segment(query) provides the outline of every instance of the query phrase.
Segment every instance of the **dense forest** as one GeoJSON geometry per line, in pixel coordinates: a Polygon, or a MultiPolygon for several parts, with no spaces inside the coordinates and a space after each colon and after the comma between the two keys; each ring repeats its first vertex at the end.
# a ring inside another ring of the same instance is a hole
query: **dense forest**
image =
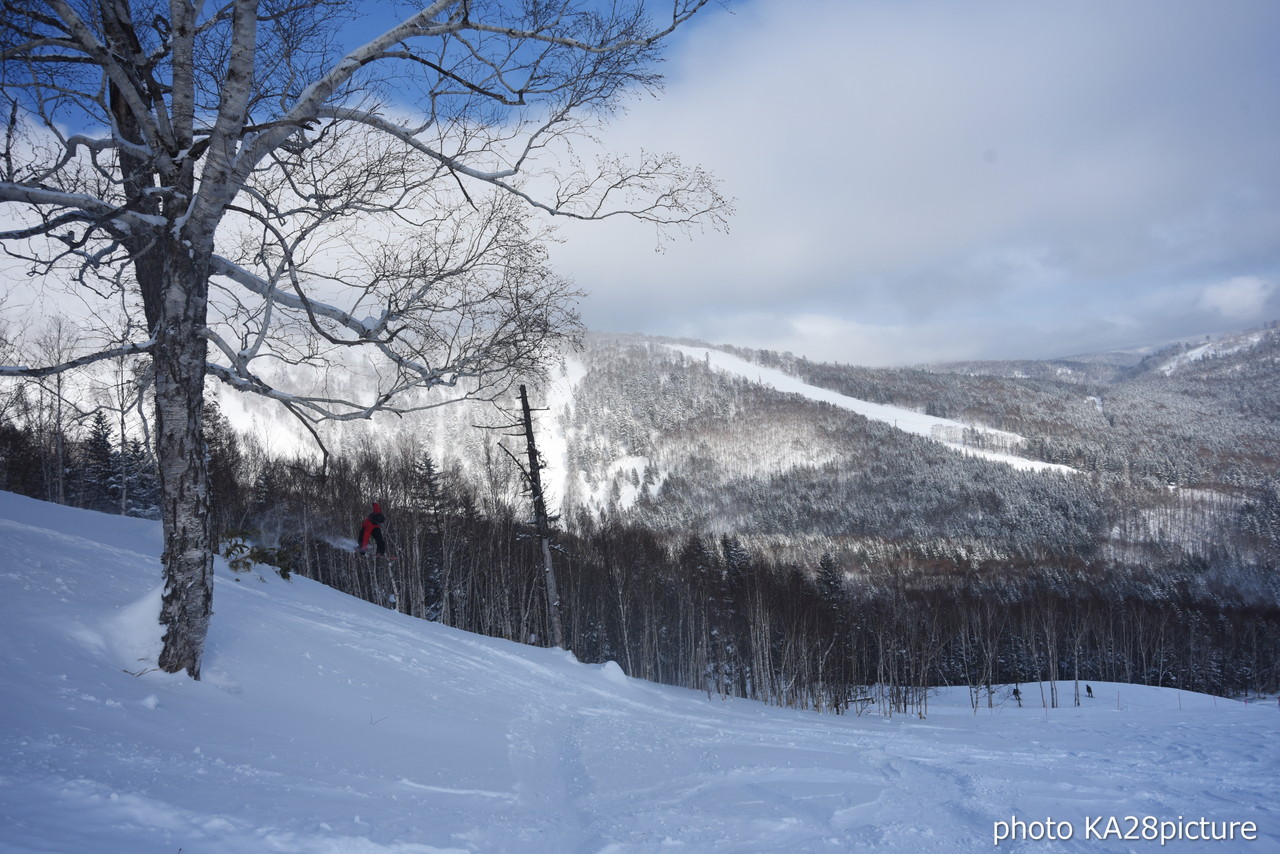
{"type": "MultiPolygon", "coordinates": [[[[583,661],[616,660],[629,675],[721,694],[822,710],[925,714],[931,684],[969,684],[975,707],[1009,698],[1011,686],[1048,680],[1114,680],[1235,694],[1280,689],[1280,440],[1280,333],[1271,330],[1237,338],[1236,346],[1182,345],[1141,358],[1121,355],[1051,363],[992,363],[877,370],[814,364],[784,354],[738,353],[842,393],[1018,433],[1024,455],[1072,466],[1077,472],[1033,472],[965,454],[886,424],[724,374],[650,339],[594,335],[578,354],[569,396],[547,384],[534,435],[551,454],[561,508],[552,555],[559,600],[551,601],[526,482],[511,451],[524,441],[459,415],[446,438],[415,428],[346,432],[325,461],[276,446],[232,425],[211,403],[207,435],[218,546],[247,581],[258,571],[302,575],[407,614],[525,643],[550,644],[553,607],[563,626],[563,643],[583,661]],[[385,507],[394,562],[355,555],[351,538],[374,499],[385,507]]],[[[0,401],[0,488],[47,500],[144,517],[156,515],[156,476],[136,393],[74,406],[63,389],[29,383],[8,387],[0,401]]],[[[1074,702],[1047,683],[1043,691],[1022,690],[1021,702],[1074,702]]]]}

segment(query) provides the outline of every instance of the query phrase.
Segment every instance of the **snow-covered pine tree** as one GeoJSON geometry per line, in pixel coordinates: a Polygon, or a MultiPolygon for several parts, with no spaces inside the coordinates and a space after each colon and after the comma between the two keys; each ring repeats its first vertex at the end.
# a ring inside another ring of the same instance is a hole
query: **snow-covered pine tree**
{"type": "Polygon", "coordinates": [[[838,564],[830,551],[824,551],[820,558],[816,578],[819,594],[824,603],[834,610],[839,608],[846,600],[844,571],[838,564]]]}
{"type": "Polygon", "coordinates": [[[124,454],[125,460],[124,468],[127,480],[126,491],[127,500],[126,515],[150,519],[159,519],[161,499],[159,477],[154,457],[140,439],[132,438],[124,454]]]}
{"type": "Polygon", "coordinates": [[[441,478],[434,459],[429,452],[423,452],[414,465],[412,494],[413,508],[423,519],[422,543],[418,569],[421,574],[421,583],[424,612],[427,619],[439,620],[444,612],[445,569],[444,552],[446,509],[441,478]]]}
{"type": "Polygon", "coordinates": [[[122,494],[122,456],[113,443],[111,426],[104,412],[97,410],[90,424],[89,434],[81,449],[82,460],[79,469],[79,480],[82,492],[81,504],[87,508],[110,513],[121,513],[120,498],[122,494]]]}

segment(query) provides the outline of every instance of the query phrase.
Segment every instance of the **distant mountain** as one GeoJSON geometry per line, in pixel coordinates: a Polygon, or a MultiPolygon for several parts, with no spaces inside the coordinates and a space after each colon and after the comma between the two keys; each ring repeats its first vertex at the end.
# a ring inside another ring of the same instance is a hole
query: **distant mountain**
{"type": "MultiPolygon", "coordinates": [[[[568,527],[609,518],[641,524],[676,538],[695,532],[736,535],[777,555],[835,548],[853,554],[885,549],[944,554],[963,560],[1018,560],[1053,554],[1083,560],[1147,560],[1152,555],[1230,555],[1233,562],[1255,562],[1275,547],[1261,519],[1275,495],[1280,457],[1280,330],[1270,328],[1136,353],[1110,353],[1042,361],[971,362],[906,368],[867,368],[813,362],[798,356],[633,335],[593,334],[544,380],[530,380],[550,496],[568,527]]],[[[511,416],[487,404],[445,406],[407,419],[379,418],[371,432],[382,441],[413,444],[491,490],[513,492],[511,466],[496,444],[516,445],[503,431],[475,427],[511,424],[511,416]]],[[[234,399],[223,404],[236,423],[277,447],[303,446],[302,434],[256,404],[234,399]]],[[[372,440],[367,423],[328,432],[336,448],[372,440]]]]}
{"type": "Polygon", "coordinates": [[[632,336],[593,335],[545,393],[552,412],[543,429],[560,437],[552,465],[564,511],[621,514],[673,532],[693,528],[752,535],[970,539],[1022,551],[1046,545],[1090,553],[1116,532],[1142,527],[1131,506],[1163,506],[1175,495],[1237,507],[1270,484],[1280,447],[1280,332],[1272,329],[1142,354],[1114,354],[1041,362],[968,363],[920,368],[874,369],[816,363],[797,357],[632,336]]]}

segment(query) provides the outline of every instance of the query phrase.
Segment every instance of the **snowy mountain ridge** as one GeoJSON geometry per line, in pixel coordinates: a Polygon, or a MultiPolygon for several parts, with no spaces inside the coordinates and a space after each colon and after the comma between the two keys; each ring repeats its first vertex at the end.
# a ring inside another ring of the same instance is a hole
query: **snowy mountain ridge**
{"type": "MultiPolygon", "coordinates": [[[[1004,556],[1040,552],[1094,555],[1108,538],[1116,555],[1143,558],[1146,540],[1195,555],[1221,552],[1225,536],[1252,561],[1251,521],[1239,515],[1271,487],[1259,460],[1280,460],[1280,330],[1265,329],[1138,354],[1104,354],[1038,362],[967,363],[916,368],[871,369],[809,362],[801,357],[641,336],[592,334],[545,377],[528,380],[549,502],[570,525],[582,515],[626,517],[677,537],[697,531],[755,536],[776,544],[810,537],[843,539],[856,551],[869,539],[980,541],[1004,556]],[[1170,486],[1186,499],[1194,524],[1159,525],[1170,486]],[[1107,498],[1115,490],[1130,490],[1123,500],[1107,498]],[[1037,531],[1052,540],[1033,543],[1037,531]],[[1115,517],[1125,507],[1133,518],[1115,517]]],[[[355,447],[370,441],[431,455],[438,466],[457,469],[487,490],[512,489],[513,466],[497,444],[524,453],[510,434],[516,403],[452,404],[405,417],[335,425],[324,434],[332,449],[355,447]]],[[[241,430],[276,452],[307,453],[305,434],[264,403],[238,397],[221,407],[241,430]]]]}
{"type": "MultiPolygon", "coordinates": [[[[1280,851],[1276,702],[1249,704],[1168,689],[1097,683],[1079,707],[1042,708],[1040,686],[1023,684],[1021,705],[1004,685],[975,711],[965,689],[940,691],[931,699],[928,718],[817,715],[630,680],[613,663],[581,664],[568,653],[479,637],[359,602],[301,577],[286,582],[266,569],[237,575],[218,559],[213,621],[202,682],[158,673],[159,523],[95,514],[0,492],[0,848],[6,854],[135,854],[141,850],[190,854],[657,854],[986,852],[1005,833],[1043,834],[1046,820],[1092,850],[1205,851],[1204,827],[1235,835],[1208,850],[1280,851]],[[1169,830],[1164,843],[1100,835],[1130,828],[1129,818],[1169,830]]],[[[1063,843],[1037,842],[1037,850],[1066,851],[1063,843]]]]}
{"type": "MultiPolygon", "coordinates": [[[[924,437],[958,453],[976,456],[1026,471],[1076,472],[1071,467],[1027,458],[1015,452],[1026,445],[1025,437],[981,425],[933,416],[904,407],[874,403],[815,386],[782,371],[760,365],[720,349],[652,339],[649,348],[680,354],[691,362],[706,365],[723,374],[740,379],[781,395],[793,395],[808,401],[831,405],[912,435],[924,437]],[[964,443],[966,433],[980,435],[987,443],[1009,450],[1003,452],[964,443]]],[[[620,509],[630,509],[642,494],[638,484],[648,470],[652,493],[659,493],[667,472],[661,459],[623,449],[614,458],[601,458],[594,471],[579,466],[574,478],[570,444],[588,441],[591,427],[576,416],[575,397],[583,391],[578,387],[590,374],[590,364],[579,354],[567,354],[558,373],[543,389],[546,410],[560,414],[553,429],[543,432],[539,438],[548,468],[548,487],[553,498],[569,495],[573,504],[595,510],[609,506],[611,502],[620,509]]]]}
{"type": "MultiPolygon", "coordinates": [[[[1015,450],[1026,443],[1023,437],[987,426],[931,416],[918,411],[861,400],[812,385],[780,371],[754,364],[736,355],[711,346],[695,346],[639,336],[594,335],[593,342],[619,342],[604,346],[626,346],[627,342],[646,341],[653,347],[668,350],[778,393],[834,405],[908,433],[929,438],[953,450],[1033,471],[1073,471],[1070,467],[967,445],[961,440],[966,431],[976,431],[998,445],[1015,450]]],[[[601,461],[601,470],[569,472],[569,437],[589,431],[591,425],[574,422],[575,398],[592,365],[589,354],[565,353],[547,381],[531,381],[544,409],[564,415],[554,429],[543,431],[538,438],[548,465],[552,496],[577,495],[580,504],[597,509],[608,504],[608,497],[598,486],[658,463],[641,454],[623,453],[613,459],[601,461]]],[[[491,405],[466,402],[419,413],[407,419],[374,418],[371,433],[392,438],[406,431],[429,438],[441,457],[458,456],[465,464],[473,464],[483,442],[461,435],[474,423],[494,420],[491,405]]],[[[220,388],[218,397],[222,411],[239,432],[253,436],[274,453],[314,454],[314,444],[303,428],[267,402],[220,388]]],[[[322,426],[321,434],[336,445],[360,431],[369,431],[371,425],[341,423],[322,426]]],[[[622,507],[633,503],[639,494],[637,490],[625,490],[622,507]]],[[[447,398],[454,392],[434,390],[429,395],[447,398]]]]}
{"type": "Polygon", "coordinates": [[[1156,355],[1162,361],[1157,370],[1166,375],[1172,375],[1196,363],[1211,359],[1218,359],[1240,354],[1248,354],[1265,341],[1268,335],[1267,331],[1253,331],[1212,339],[1207,338],[1202,342],[1186,342],[1182,344],[1183,349],[1180,353],[1174,348],[1165,348],[1156,355]]]}

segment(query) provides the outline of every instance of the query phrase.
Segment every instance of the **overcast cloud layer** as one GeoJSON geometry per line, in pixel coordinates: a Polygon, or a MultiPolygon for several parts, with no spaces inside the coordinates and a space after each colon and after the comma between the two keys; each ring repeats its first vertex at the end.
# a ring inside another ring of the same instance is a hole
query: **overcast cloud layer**
{"type": "Polygon", "coordinates": [[[711,10],[672,46],[663,97],[638,103],[608,131],[607,143],[616,150],[673,150],[715,171],[737,203],[730,231],[678,241],[657,254],[653,233],[638,223],[574,224],[554,253],[559,266],[591,294],[581,308],[592,329],[674,335],[802,353],[813,358],[874,365],[969,358],[1052,357],[1243,328],[1280,317],[1280,5],[1270,0],[1079,2],[754,1],[711,10]]]}

